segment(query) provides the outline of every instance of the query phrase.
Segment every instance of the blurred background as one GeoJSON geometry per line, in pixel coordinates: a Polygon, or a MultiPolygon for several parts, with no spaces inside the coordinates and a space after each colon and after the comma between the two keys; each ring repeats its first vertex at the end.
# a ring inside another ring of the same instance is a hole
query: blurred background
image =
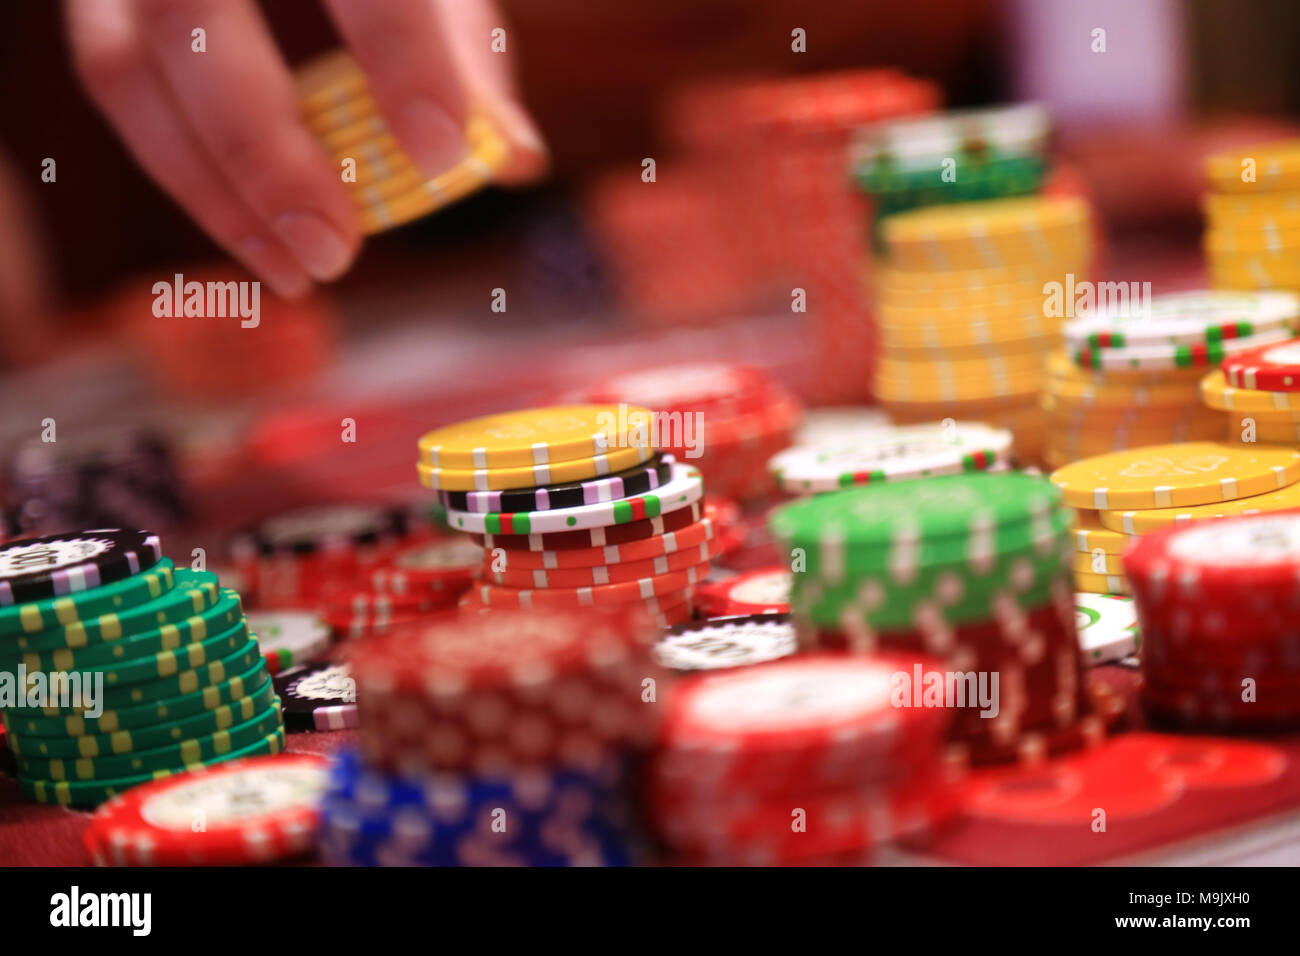
{"type": "MultiPolygon", "coordinates": [[[[158,528],[185,527],[195,542],[290,504],[415,493],[410,442],[437,423],[563,398],[605,374],[655,363],[720,358],[760,365],[810,405],[870,402],[871,324],[861,289],[871,209],[850,183],[848,148],[862,125],[893,115],[1030,99],[1047,105],[1052,119],[1053,188],[1095,203],[1102,277],[1153,282],[1157,293],[1204,283],[1198,245],[1203,156],[1226,145],[1284,136],[1300,99],[1300,9],[1282,0],[1260,0],[1247,16],[1226,0],[1099,0],[1086,6],[1027,0],[927,0],[901,5],[781,0],[621,0],[502,0],[519,88],[553,155],[550,176],[529,189],[488,189],[434,215],[369,239],[354,270],[303,302],[276,302],[264,287],[261,327],[153,317],[151,285],[182,271],[189,280],[235,275],[216,247],[138,168],[79,88],[67,54],[59,3],[14,5],[0,46],[0,288],[0,358],[8,522],[30,532],[111,520],[158,528]],[[60,452],[34,447],[48,418],[58,423],[60,452]],[[809,289],[808,314],[790,314],[791,288],[809,289]],[[107,496],[87,470],[110,470],[122,460],[107,496]],[[659,164],[653,190],[639,180],[644,157],[659,164]],[[357,443],[340,443],[341,420],[357,422],[357,443]],[[57,159],[57,182],[40,181],[42,160],[57,159]],[[792,29],[806,30],[807,52],[791,52],[792,29]],[[489,310],[495,288],[507,290],[507,312],[489,310]],[[1095,29],[1105,30],[1106,52],[1092,50],[1095,29]]],[[[322,10],[309,0],[262,4],[285,57],[292,65],[340,44],[322,10]]]]}

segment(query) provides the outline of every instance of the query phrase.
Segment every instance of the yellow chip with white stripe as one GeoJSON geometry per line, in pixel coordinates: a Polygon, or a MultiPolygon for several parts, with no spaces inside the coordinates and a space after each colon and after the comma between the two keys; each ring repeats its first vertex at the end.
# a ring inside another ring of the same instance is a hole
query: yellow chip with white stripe
{"type": "Polygon", "coordinates": [[[1063,466],[1049,477],[1062,491],[1065,503],[1073,507],[1103,510],[1169,508],[1209,504],[1277,491],[1300,480],[1300,451],[1278,446],[1249,447],[1213,441],[1201,441],[1150,446],[1095,456],[1063,466]]]}
{"type": "Polygon", "coordinates": [[[1254,514],[1300,508],[1300,482],[1274,492],[1197,506],[1119,511],[1099,511],[1098,518],[1103,526],[1118,533],[1129,535],[1149,533],[1176,523],[1219,517],[1254,514]]]}

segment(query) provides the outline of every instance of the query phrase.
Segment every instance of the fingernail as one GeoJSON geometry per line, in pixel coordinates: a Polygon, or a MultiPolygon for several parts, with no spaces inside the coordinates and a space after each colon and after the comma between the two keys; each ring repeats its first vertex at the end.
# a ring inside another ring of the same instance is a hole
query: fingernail
{"type": "Polygon", "coordinates": [[[342,237],[327,221],[317,214],[308,212],[292,212],[281,215],[275,222],[277,232],[309,275],[318,281],[329,281],[342,274],[348,267],[352,259],[352,251],[342,237]]]}
{"type": "Polygon", "coordinates": [[[246,267],[269,285],[274,293],[283,298],[296,298],[306,293],[311,285],[310,279],[282,253],[277,253],[269,242],[256,236],[249,236],[236,242],[236,254],[246,267]]]}
{"type": "Polygon", "coordinates": [[[401,113],[402,130],[398,131],[400,139],[412,162],[430,179],[458,164],[465,156],[467,151],[463,130],[444,107],[431,100],[414,100],[402,108],[401,113]]]}

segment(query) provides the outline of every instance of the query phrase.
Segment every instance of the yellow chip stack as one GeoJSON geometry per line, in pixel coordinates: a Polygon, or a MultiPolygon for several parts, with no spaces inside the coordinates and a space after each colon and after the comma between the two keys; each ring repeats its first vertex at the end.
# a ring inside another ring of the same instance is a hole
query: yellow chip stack
{"type": "Polygon", "coordinates": [[[1088,204],[1078,198],[1037,196],[928,207],[892,216],[881,223],[886,262],[876,273],[877,312],[882,345],[874,392],[895,421],[914,422],[952,419],[980,421],[1012,430],[1016,438],[1014,456],[1022,463],[1040,462],[1047,429],[1037,400],[1044,381],[1046,357],[1059,340],[1063,318],[1044,290],[1047,283],[1085,279],[1092,247],[1088,204]]]}
{"type": "Polygon", "coordinates": [[[1205,165],[1210,192],[1203,198],[1207,224],[1204,243],[1212,286],[1223,289],[1279,289],[1300,291],[1300,140],[1288,140],[1248,149],[1239,149],[1210,156],[1205,165]]]}
{"type": "Polygon", "coordinates": [[[427,215],[483,187],[507,161],[508,145],[483,113],[472,113],[465,132],[468,153],[460,163],[432,179],[426,179],[399,147],[370,94],[363,72],[347,52],[336,51],[309,63],[298,71],[297,83],[300,106],[307,125],[347,175],[344,179],[361,213],[363,231],[370,235],[427,215]],[[355,181],[349,175],[355,168],[355,181]]]}
{"type": "Polygon", "coordinates": [[[1129,593],[1121,556],[1131,538],[1182,522],[1225,516],[1285,510],[1300,507],[1300,450],[1263,444],[1250,448],[1208,441],[1166,444],[1104,454],[1077,461],[1053,472],[1050,478],[1077,513],[1075,576],[1076,590],[1097,593],[1129,593]]]}
{"type": "Polygon", "coordinates": [[[1226,416],[1226,441],[1239,444],[1269,443],[1300,446],[1300,392],[1282,391],[1234,387],[1229,384],[1222,369],[1205,376],[1200,384],[1200,395],[1206,406],[1212,411],[1226,416]]]}

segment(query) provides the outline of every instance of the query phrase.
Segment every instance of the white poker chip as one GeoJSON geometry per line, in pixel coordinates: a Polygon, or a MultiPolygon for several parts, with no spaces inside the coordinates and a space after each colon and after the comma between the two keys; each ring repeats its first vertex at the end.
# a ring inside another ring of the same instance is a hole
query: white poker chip
{"type": "Polygon", "coordinates": [[[1120,661],[1137,653],[1141,643],[1135,603],[1130,596],[1077,592],[1076,597],[1076,625],[1081,649],[1090,664],[1120,661]]]}
{"type": "Polygon", "coordinates": [[[661,666],[678,671],[697,671],[739,667],[779,659],[794,654],[798,648],[794,624],[787,614],[772,614],[718,619],[700,622],[692,622],[675,627],[653,647],[653,656],[661,666]]]}
{"type": "Polygon", "coordinates": [[[314,613],[294,610],[252,611],[246,613],[247,629],[256,637],[266,662],[268,671],[273,674],[292,666],[310,662],[325,652],[330,647],[331,633],[329,626],[314,613]]]}
{"type": "Polygon", "coordinates": [[[812,493],[832,491],[856,485],[885,480],[945,475],[988,469],[1004,459],[1012,446],[1013,436],[1010,431],[976,423],[949,421],[937,424],[894,426],[883,429],[869,428],[855,434],[843,434],[836,441],[790,448],[769,459],[768,467],[783,490],[793,493],[812,493]]]}
{"type": "Polygon", "coordinates": [[[804,446],[841,442],[846,435],[855,435],[866,431],[887,430],[892,427],[889,417],[881,408],[874,406],[841,406],[810,409],[806,410],[795,432],[794,446],[804,446]]]}
{"type": "Polygon", "coordinates": [[[1128,346],[1121,348],[1103,348],[1083,347],[1071,352],[1076,365],[1105,371],[1160,370],[1195,367],[1211,368],[1217,366],[1225,358],[1265,345],[1284,342],[1294,337],[1295,333],[1291,325],[1274,329],[1267,329],[1245,337],[1195,346],[1165,344],[1128,346]]]}
{"type": "Polygon", "coordinates": [[[1146,310],[1130,306],[1109,309],[1069,322],[1064,329],[1064,337],[1070,346],[1108,349],[1131,346],[1189,346],[1211,342],[1228,342],[1243,336],[1252,344],[1260,344],[1257,333],[1286,328],[1300,321],[1300,297],[1290,292],[1266,291],[1253,293],[1226,291],[1192,291],[1154,297],[1146,310]]]}

